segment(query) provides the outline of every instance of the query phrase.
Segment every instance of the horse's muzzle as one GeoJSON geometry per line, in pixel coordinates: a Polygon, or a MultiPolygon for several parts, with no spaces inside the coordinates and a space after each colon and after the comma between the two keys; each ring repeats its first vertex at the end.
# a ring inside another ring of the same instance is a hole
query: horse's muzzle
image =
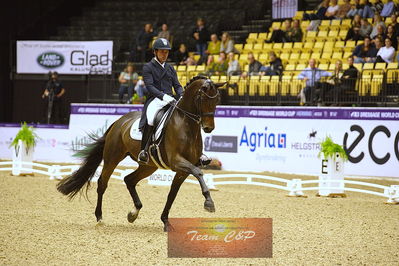
{"type": "Polygon", "coordinates": [[[214,128],[212,127],[203,127],[204,132],[207,133],[211,133],[212,132],[214,128]]]}

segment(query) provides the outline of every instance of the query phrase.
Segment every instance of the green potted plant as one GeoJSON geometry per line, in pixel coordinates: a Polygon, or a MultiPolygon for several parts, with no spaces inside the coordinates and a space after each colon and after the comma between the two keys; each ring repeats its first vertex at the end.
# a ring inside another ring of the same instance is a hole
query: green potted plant
{"type": "Polygon", "coordinates": [[[32,163],[34,149],[36,145],[38,137],[34,130],[33,126],[28,126],[26,122],[21,124],[21,129],[20,129],[10,145],[10,147],[13,147],[13,167],[12,174],[15,175],[28,175],[28,174],[32,175],[33,173],[31,164],[23,164],[27,162],[32,163]],[[22,167],[26,170],[21,170],[22,167]]]}
{"type": "Polygon", "coordinates": [[[320,144],[321,149],[318,155],[319,159],[323,154],[323,158],[321,162],[321,174],[319,177],[319,196],[340,197],[346,197],[344,191],[344,187],[342,182],[335,182],[344,180],[344,163],[349,160],[346,152],[342,146],[334,142],[330,136],[327,136],[320,144]]]}

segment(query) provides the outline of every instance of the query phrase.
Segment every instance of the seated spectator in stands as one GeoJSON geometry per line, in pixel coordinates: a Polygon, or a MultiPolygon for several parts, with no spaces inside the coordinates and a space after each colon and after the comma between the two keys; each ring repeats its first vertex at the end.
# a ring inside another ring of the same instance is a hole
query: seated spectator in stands
{"type": "Polygon", "coordinates": [[[295,19],[292,24],[292,26],[289,30],[285,32],[285,40],[288,42],[302,42],[303,36],[303,34],[302,29],[301,29],[299,20],[295,19]]]}
{"type": "Polygon", "coordinates": [[[258,75],[259,75],[260,69],[262,66],[262,64],[257,60],[255,58],[253,54],[254,53],[248,53],[248,61],[249,63],[248,72],[243,72],[241,75],[242,78],[246,78],[247,76],[258,75]]]}
{"type": "Polygon", "coordinates": [[[231,52],[238,53],[235,48],[234,45],[235,44],[233,40],[231,38],[230,34],[227,32],[223,32],[222,36],[221,37],[220,52],[223,52],[227,54],[231,52]]]}
{"type": "Polygon", "coordinates": [[[196,45],[196,50],[197,54],[201,56],[200,59],[201,63],[204,60],[205,56],[205,52],[207,48],[208,42],[210,39],[210,34],[205,24],[205,23],[204,19],[200,18],[198,19],[197,20],[197,24],[195,28],[192,33],[192,35],[195,41],[196,45]]]}
{"type": "Polygon", "coordinates": [[[376,13],[380,14],[383,8],[384,4],[382,1],[383,0],[377,0],[373,3],[372,8],[374,14],[376,13]]]}
{"type": "Polygon", "coordinates": [[[351,41],[349,40],[356,41],[363,40],[363,37],[360,32],[360,28],[359,26],[355,26],[351,28],[350,28],[345,39],[345,41],[351,41]]]}
{"type": "Polygon", "coordinates": [[[385,37],[390,39],[392,43],[392,46],[396,51],[398,47],[398,37],[395,32],[394,26],[391,24],[387,26],[385,37]]]}
{"type": "Polygon", "coordinates": [[[189,56],[187,49],[185,44],[181,43],[183,44],[180,44],[179,48],[174,54],[174,62],[179,65],[186,65],[187,63],[186,61],[189,56]]]}
{"type": "Polygon", "coordinates": [[[370,34],[372,30],[372,26],[367,19],[368,18],[362,18],[361,21],[360,32],[359,32],[360,34],[363,38],[370,35],[370,34]]]}
{"type": "Polygon", "coordinates": [[[344,19],[346,18],[348,13],[351,9],[351,7],[350,0],[343,0],[343,4],[338,6],[340,7],[339,8],[337,12],[336,17],[340,19],[344,19]]]}
{"type": "Polygon", "coordinates": [[[321,105],[324,105],[324,103],[329,97],[328,96],[330,95],[330,91],[334,89],[335,87],[340,85],[340,81],[343,73],[342,65],[342,61],[341,60],[337,60],[335,64],[335,66],[334,70],[332,74],[327,80],[326,82],[322,83],[320,90],[320,95],[321,105]]]}
{"type": "Polygon", "coordinates": [[[377,58],[377,54],[380,48],[383,47],[383,42],[385,41],[379,37],[375,38],[372,42],[373,42],[374,49],[375,48],[371,56],[372,56],[369,60],[368,62],[372,62],[372,63],[376,62],[377,58]]]}
{"type": "Polygon", "coordinates": [[[211,76],[216,72],[217,68],[217,64],[214,59],[214,55],[209,55],[207,59],[207,61],[205,71],[205,75],[207,76],[211,76]]]}
{"type": "Polygon", "coordinates": [[[388,17],[392,15],[394,13],[395,9],[395,3],[391,0],[387,0],[387,1],[384,5],[380,15],[383,17],[388,17]]]}
{"type": "Polygon", "coordinates": [[[392,42],[391,39],[387,38],[385,40],[385,46],[381,47],[378,52],[376,62],[383,62],[390,63],[394,61],[395,50],[392,46],[392,42]]]}
{"type": "Polygon", "coordinates": [[[316,67],[316,60],[312,58],[309,61],[309,67],[305,68],[298,76],[298,79],[305,80],[306,84],[298,96],[303,104],[308,105],[314,104],[318,99],[320,95],[319,94],[320,86],[319,82],[322,77],[330,77],[332,74],[329,72],[320,69],[316,67]]]}
{"type": "Polygon", "coordinates": [[[136,61],[139,62],[144,62],[149,61],[149,59],[152,55],[150,46],[151,42],[156,35],[155,34],[153,30],[152,24],[145,24],[144,29],[140,31],[137,35],[136,40],[136,61]]]}
{"type": "Polygon", "coordinates": [[[271,76],[276,75],[281,75],[283,71],[283,65],[281,59],[277,57],[275,53],[273,51],[269,53],[269,65],[265,66],[262,66],[260,69],[260,75],[267,75],[271,76]]]}
{"type": "Polygon", "coordinates": [[[332,0],[330,1],[331,5],[327,8],[325,15],[326,19],[334,19],[338,18],[336,16],[338,12],[339,9],[339,5],[337,4],[337,0],[332,0]]]}
{"type": "Polygon", "coordinates": [[[397,21],[397,16],[396,14],[392,14],[391,17],[391,24],[394,28],[394,33],[395,31],[396,36],[399,36],[399,23],[397,21]]]}
{"type": "Polygon", "coordinates": [[[308,13],[304,12],[303,15],[303,20],[320,20],[327,19],[325,15],[329,6],[330,2],[330,0],[323,0],[321,4],[318,7],[316,12],[314,13],[308,13]]]}
{"type": "Polygon", "coordinates": [[[343,100],[342,99],[350,92],[355,92],[356,81],[358,76],[359,71],[354,67],[354,61],[352,56],[348,58],[348,63],[349,67],[343,73],[340,77],[335,83],[333,89],[328,92],[326,96],[327,96],[327,98],[333,99],[334,105],[338,104],[338,102],[343,100]]]}
{"type": "Polygon", "coordinates": [[[208,55],[213,54],[211,55],[216,55],[220,53],[220,49],[221,43],[218,38],[217,35],[218,34],[211,34],[211,40],[208,44],[207,50],[204,52],[208,55]]]}
{"type": "Polygon", "coordinates": [[[143,80],[140,78],[137,82],[135,87],[134,90],[136,91],[138,98],[139,103],[144,104],[146,99],[147,93],[148,92],[143,80]]]}
{"type": "Polygon", "coordinates": [[[228,64],[227,75],[229,76],[236,75],[240,75],[241,73],[239,61],[236,59],[235,58],[235,54],[232,52],[231,51],[228,55],[228,64]]]}
{"type": "Polygon", "coordinates": [[[373,39],[378,33],[378,26],[381,25],[384,29],[385,31],[385,24],[382,18],[379,14],[380,13],[375,13],[373,19],[373,28],[371,33],[370,34],[370,38],[373,39]]]}
{"type": "Polygon", "coordinates": [[[364,6],[362,11],[361,14],[362,18],[372,18],[374,16],[373,5],[368,1],[370,0],[365,0],[364,2],[364,6]]]}
{"type": "Polygon", "coordinates": [[[356,46],[353,52],[352,56],[355,63],[369,63],[373,62],[375,56],[376,57],[378,51],[377,50],[372,43],[370,37],[367,36],[364,40],[364,43],[356,46]]]}
{"type": "Polygon", "coordinates": [[[219,54],[218,61],[216,63],[215,73],[213,74],[220,75],[226,75],[227,73],[228,67],[228,63],[226,58],[226,54],[224,52],[220,52],[219,54]]]}
{"type": "Polygon", "coordinates": [[[363,11],[364,5],[362,4],[360,4],[360,0],[354,0],[354,4],[352,5],[350,10],[348,11],[347,16],[349,18],[353,18],[357,15],[361,15],[363,11]]]}
{"type": "Polygon", "coordinates": [[[163,38],[169,40],[167,41],[171,42],[171,35],[169,30],[168,29],[168,25],[164,23],[161,27],[161,31],[159,31],[158,36],[159,38],[163,38]]]}
{"type": "Polygon", "coordinates": [[[134,71],[134,67],[132,64],[128,64],[126,68],[120,74],[118,80],[120,84],[119,91],[119,102],[122,103],[131,103],[135,86],[138,80],[138,74],[134,71]],[[123,100],[124,96],[124,95],[127,91],[128,96],[127,101],[123,100]]]}
{"type": "Polygon", "coordinates": [[[195,60],[194,53],[189,53],[189,55],[186,61],[185,61],[187,66],[197,65],[198,62],[195,60]]]}
{"type": "Polygon", "coordinates": [[[290,19],[288,19],[284,21],[283,26],[281,29],[277,28],[273,29],[270,39],[265,42],[269,43],[281,43],[289,41],[286,38],[286,33],[291,30],[292,25],[290,19]]]}
{"type": "Polygon", "coordinates": [[[381,39],[385,40],[386,36],[386,32],[385,34],[384,27],[382,25],[378,25],[377,28],[377,32],[373,39],[377,38],[381,38],[381,39]]]}

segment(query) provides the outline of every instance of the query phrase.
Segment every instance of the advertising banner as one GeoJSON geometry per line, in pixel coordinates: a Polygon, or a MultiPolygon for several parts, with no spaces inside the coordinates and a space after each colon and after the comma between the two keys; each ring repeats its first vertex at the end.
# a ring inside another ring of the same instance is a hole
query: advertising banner
{"type": "Polygon", "coordinates": [[[26,41],[17,41],[17,74],[44,74],[50,71],[56,71],[60,74],[98,74],[111,73],[112,69],[113,49],[113,41],[26,41]]]}
{"type": "MultiPolygon", "coordinates": [[[[327,136],[331,137],[334,142],[343,146],[347,151],[349,161],[345,163],[345,175],[358,176],[393,177],[399,179],[399,108],[332,108],[288,107],[250,107],[222,106],[217,108],[215,115],[215,130],[209,134],[202,133],[205,154],[220,161],[224,170],[260,172],[264,171],[297,174],[319,175],[321,171],[320,143],[327,136]]],[[[79,150],[92,141],[87,133],[96,133],[101,136],[110,125],[122,115],[128,112],[141,110],[141,105],[72,104],[69,129],[38,129],[39,136],[44,139],[34,156],[35,160],[57,161],[59,159],[70,162],[72,150],[79,150]],[[55,147],[61,149],[54,152],[55,147]]],[[[18,128],[0,127],[0,159],[11,158],[11,153],[8,147],[18,128]]],[[[131,159],[126,159],[128,164],[134,164],[131,159]]]]}

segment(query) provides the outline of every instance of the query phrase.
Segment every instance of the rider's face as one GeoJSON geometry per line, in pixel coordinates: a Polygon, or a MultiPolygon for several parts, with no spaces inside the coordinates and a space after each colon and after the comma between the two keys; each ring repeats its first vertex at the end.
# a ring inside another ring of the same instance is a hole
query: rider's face
{"type": "Polygon", "coordinates": [[[155,51],[157,59],[161,62],[159,63],[164,63],[167,59],[168,58],[169,50],[164,49],[160,49],[155,51]]]}

